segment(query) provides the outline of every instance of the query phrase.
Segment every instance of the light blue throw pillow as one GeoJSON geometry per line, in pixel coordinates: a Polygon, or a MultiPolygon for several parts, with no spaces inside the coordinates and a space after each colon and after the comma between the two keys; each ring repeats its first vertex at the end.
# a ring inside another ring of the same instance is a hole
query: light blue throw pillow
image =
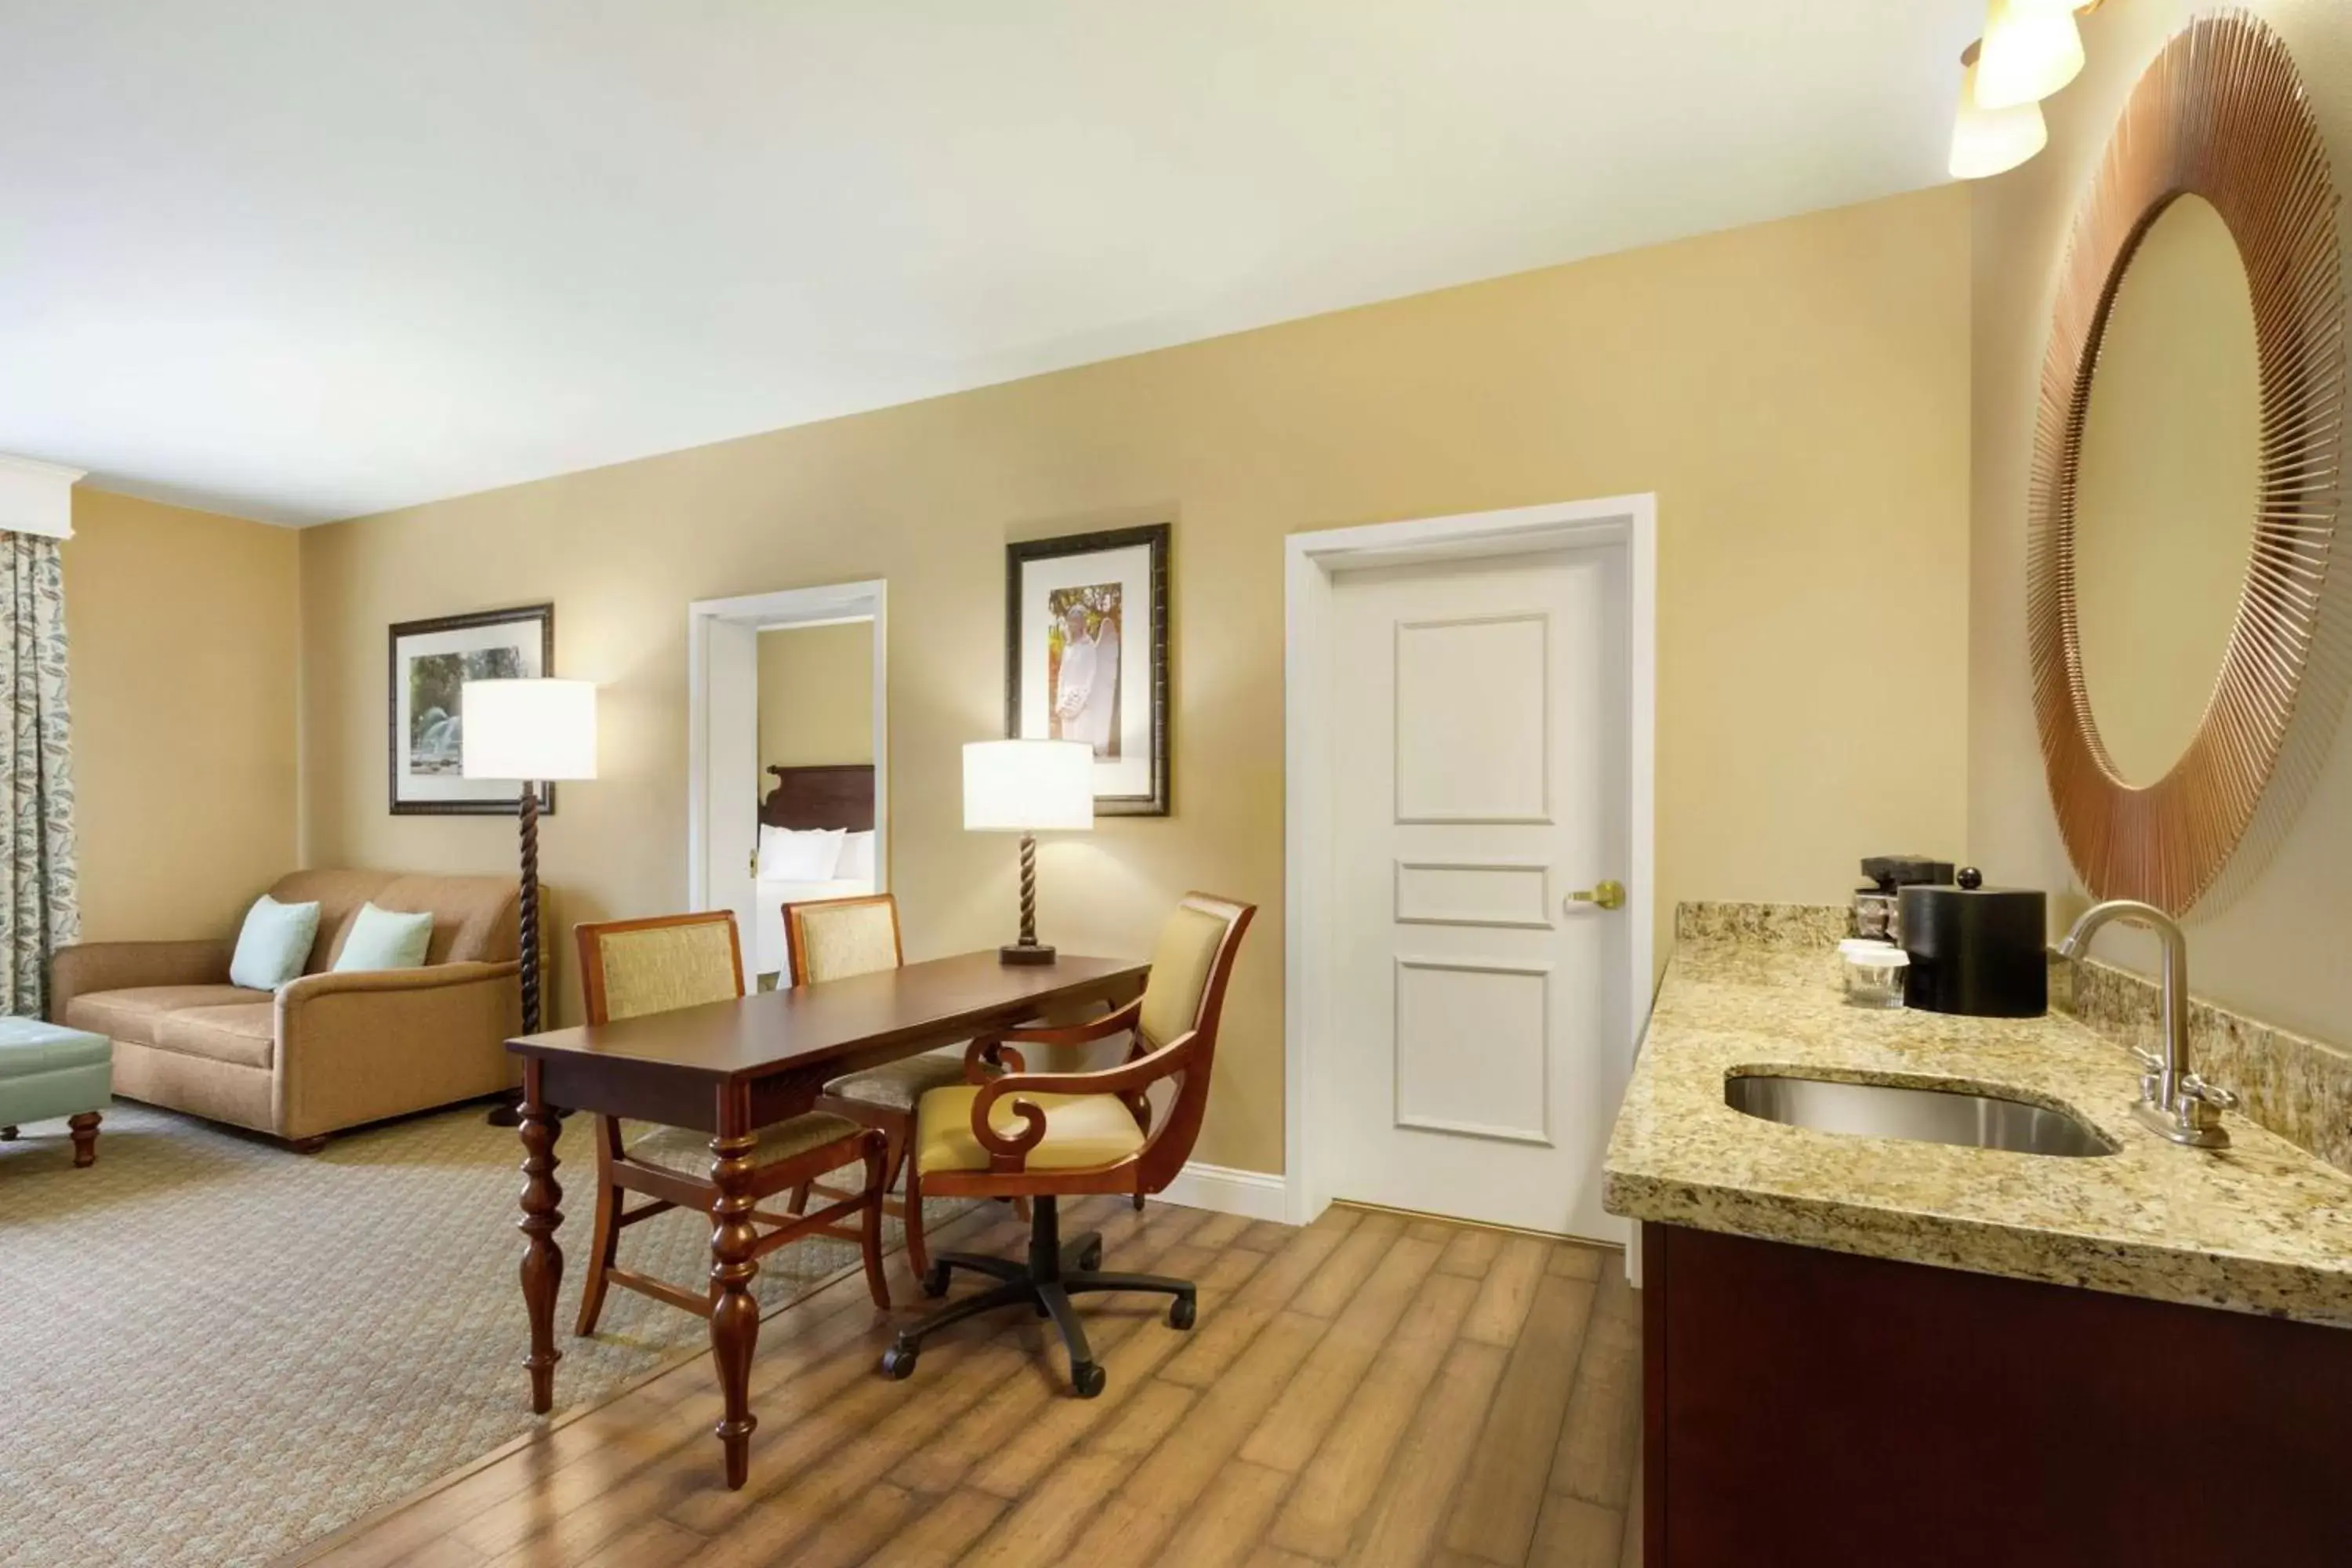
{"type": "Polygon", "coordinates": [[[265,894],[251,907],[242,925],[228,975],[233,985],[271,991],[301,974],[316,937],[320,918],[319,902],[282,903],[265,894]]]}
{"type": "Polygon", "coordinates": [[[337,973],[417,968],[425,964],[435,919],[430,911],[413,913],[387,911],[371,903],[363,903],[331,968],[337,973]]]}

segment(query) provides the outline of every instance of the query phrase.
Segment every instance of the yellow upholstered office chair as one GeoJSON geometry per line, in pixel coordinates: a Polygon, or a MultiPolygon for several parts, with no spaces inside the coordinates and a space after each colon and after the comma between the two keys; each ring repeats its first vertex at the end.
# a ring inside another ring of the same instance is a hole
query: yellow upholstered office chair
{"type": "Polygon", "coordinates": [[[923,1274],[926,1294],[944,1296],[951,1269],[970,1269],[999,1283],[900,1331],[880,1365],[893,1378],[911,1373],[923,1339],[950,1323],[1003,1307],[1029,1307],[1053,1318],[1069,1352],[1074,1389],[1083,1398],[1100,1394],[1108,1376],[1094,1360],[1070,1297],[1093,1291],[1147,1291],[1171,1295],[1170,1325],[1190,1329],[1197,1298],[1192,1282],[1157,1276],[1098,1272],[1103,1250],[1098,1234],[1061,1241],[1056,1204],[1061,1194],[1144,1194],[1164,1190],[1188,1160],[1204,1113],[1222,1007],[1240,942],[1255,911],[1255,907],[1192,892],[1162,928],[1143,995],[1091,1024],[1067,1028],[1013,1029],[975,1038],[966,1051],[967,1083],[929,1091],[920,1101],[909,1194],[1032,1198],[1034,1211],[1026,1264],[961,1253],[939,1254],[923,1274]],[[1124,1066],[1102,1071],[1059,1074],[991,1070],[998,1052],[1010,1044],[1076,1045],[1129,1031],[1133,1041],[1124,1066]],[[1164,1121],[1154,1131],[1145,1096],[1155,1084],[1171,1080],[1177,1088],[1164,1121]]]}
{"type": "MultiPolygon", "coordinates": [[[[593,1334],[609,1284],[619,1284],[708,1319],[718,1289],[707,1283],[692,1290],[615,1266],[620,1230],[677,1206],[710,1213],[717,1199],[708,1138],[700,1132],[599,1115],[597,1121],[597,1208],[576,1332],[593,1334]],[[633,1211],[623,1208],[628,1192],[655,1200],[633,1211]]],[[[580,925],[576,928],[588,1018],[594,1025],[743,995],[740,944],[732,912],[719,911],[580,925]]],[[[751,1250],[754,1258],[856,1214],[864,1221],[858,1237],[870,1292],[878,1307],[890,1306],[881,1257],[880,1202],[885,1184],[886,1142],[878,1132],[838,1115],[816,1111],[759,1129],[752,1193],[755,1203],[845,1165],[863,1163],[866,1179],[860,1191],[806,1217],[752,1212],[754,1226],[768,1226],[751,1250]]]]}

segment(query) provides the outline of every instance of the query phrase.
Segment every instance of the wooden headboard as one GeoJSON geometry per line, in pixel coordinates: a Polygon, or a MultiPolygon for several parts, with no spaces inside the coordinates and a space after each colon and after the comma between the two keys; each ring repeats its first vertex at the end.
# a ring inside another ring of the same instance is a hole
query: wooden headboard
{"type": "Polygon", "coordinates": [[[793,829],[843,828],[856,831],[872,830],[875,821],[875,769],[872,763],[767,767],[778,783],[761,803],[759,819],[761,825],[793,829]]]}

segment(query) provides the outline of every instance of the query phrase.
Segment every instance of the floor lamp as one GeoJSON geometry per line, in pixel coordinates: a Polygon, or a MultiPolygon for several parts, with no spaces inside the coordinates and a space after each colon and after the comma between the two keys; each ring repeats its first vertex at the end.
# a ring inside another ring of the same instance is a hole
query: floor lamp
{"type": "MultiPolygon", "coordinates": [[[[461,757],[465,778],[519,781],[520,897],[519,910],[520,974],[523,1034],[539,1033],[542,1021],[537,830],[541,784],[596,777],[596,690],[593,682],[551,679],[467,680],[461,689],[461,757]]],[[[511,1107],[492,1113],[495,1124],[512,1124],[511,1107]]]]}

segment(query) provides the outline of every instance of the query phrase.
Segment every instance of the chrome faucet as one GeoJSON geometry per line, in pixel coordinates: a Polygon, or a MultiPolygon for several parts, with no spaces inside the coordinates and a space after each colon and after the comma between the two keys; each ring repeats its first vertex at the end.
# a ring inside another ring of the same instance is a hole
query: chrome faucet
{"type": "Polygon", "coordinates": [[[2084,955],[2091,937],[2109,921],[2120,919],[2154,930],[2164,953],[2159,1021],[2165,1046],[2161,1056],[2136,1049],[2145,1069],[2141,1080],[2141,1100],[2134,1109],[2137,1119],[2160,1135],[2181,1145],[2217,1150],[2229,1146],[2230,1135],[2221,1122],[2221,1111],[2237,1108],[2238,1097],[2223,1088],[2204,1082],[2189,1066],[2187,949],[2185,936],[2175,921],[2152,905],[2128,899],[2102,901],[2084,912],[2056,948],[2060,956],[2072,960],[2084,955]]]}

